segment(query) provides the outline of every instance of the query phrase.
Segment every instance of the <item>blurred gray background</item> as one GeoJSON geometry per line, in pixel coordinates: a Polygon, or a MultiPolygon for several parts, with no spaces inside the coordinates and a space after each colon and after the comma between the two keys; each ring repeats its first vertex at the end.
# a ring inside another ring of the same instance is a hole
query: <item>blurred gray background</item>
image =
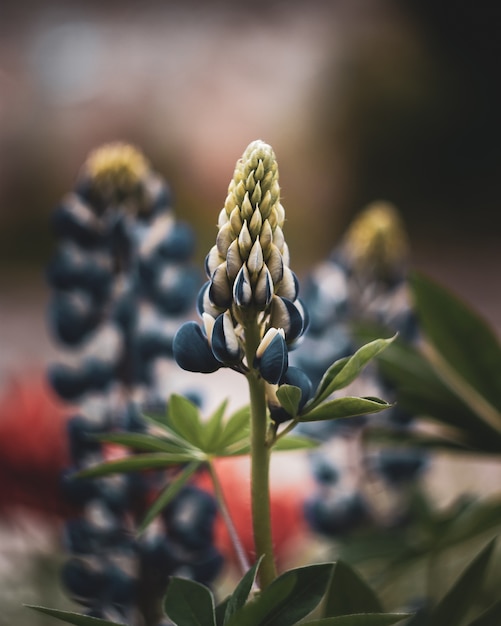
{"type": "Polygon", "coordinates": [[[43,274],[53,244],[48,223],[51,210],[71,185],[89,150],[106,141],[121,139],[137,144],[173,187],[177,217],[192,223],[198,238],[197,259],[201,261],[214,240],[216,219],[236,160],[250,141],[259,137],[273,145],[279,160],[283,198],[288,220],[286,234],[292,253],[292,266],[301,275],[327,255],[355,213],[371,200],[384,199],[394,202],[402,213],[412,242],[413,264],[447,283],[501,329],[498,276],[500,217],[499,179],[501,134],[499,66],[501,9],[493,3],[371,0],[234,2],[173,1],[113,2],[52,0],[47,2],[3,2],[0,11],[0,373],[49,356],[51,348],[45,333],[44,312],[46,295],[43,274]]]}

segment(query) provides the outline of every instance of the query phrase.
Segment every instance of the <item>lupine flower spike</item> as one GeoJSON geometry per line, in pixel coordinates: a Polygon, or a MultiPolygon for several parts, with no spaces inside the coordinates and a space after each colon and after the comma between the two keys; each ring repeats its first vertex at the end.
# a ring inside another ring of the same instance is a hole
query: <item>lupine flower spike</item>
{"type": "Polygon", "coordinates": [[[219,215],[216,242],[206,257],[205,264],[207,279],[199,294],[198,308],[203,324],[202,328],[192,321],[180,328],[174,340],[174,353],[178,364],[186,370],[209,373],[225,366],[245,374],[255,367],[266,382],[276,385],[285,379],[288,369],[288,353],[295,345],[307,327],[306,311],[298,298],[298,280],[289,266],[289,251],[283,233],[285,212],[280,200],[277,163],[272,147],[259,140],[250,144],[237,164],[229,186],[226,201],[219,215]],[[258,344],[253,351],[246,350],[250,332],[249,324],[254,324],[258,344]]]}
{"type": "Polygon", "coordinates": [[[289,350],[295,346],[307,327],[306,311],[298,298],[298,280],[289,266],[289,252],[283,232],[285,212],[280,200],[277,163],[272,147],[258,139],[249,145],[236,165],[224,205],[219,214],[217,240],[205,259],[207,281],[199,292],[198,305],[202,326],[190,321],[182,326],[174,338],[174,355],[179,365],[186,370],[209,373],[225,366],[246,375],[250,387],[252,432],[251,436],[253,519],[256,553],[265,555],[260,571],[261,586],[267,586],[276,575],[273,557],[270,522],[268,474],[270,435],[272,441],[278,422],[292,418],[279,405],[276,395],[277,387],[292,380],[301,388],[303,406],[311,392],[311,385],[305,374],[289,373],[289,350]]]}
{"type": "MultiPolygon", "coordinates": [[[[330,259],[315,268],[310,278],[305,297],[311,318],[309,331],[300,349],[295,354],[295,363],[303,369],[317,382],[328,364],[349,354],[355,341],[352,330],[352,322],[376,324],[398,332],[404,340],[413,341],[417,333],[416,317],[410,305],[407,291],[408,239],[398,211],[391,203],[379,201],[369,205],[355,218],[338,246],[333,250],[330,259]]],[[[401,518],[412,519],[406,510],[406,498],[401,487],[418,478],[427,465],[423,450],[383,448],[375,459],[369,455],[360,435],[371,423],[363,418],[302,425],[303,431],[323,442],[313,457],[313,473],[317,486],[305,504],[306,518],[315,531],[336,538],[347,535],[364,526],[388,525],[401,518]],[[354,480],[354,472],[348,468],[343,469],[343,456],[361,459],[354,480]],[[379,481],[377,489],[367,488],[377,477],[379,481]],[[371,467],[371,480],[366,479],[366,467],[371,467]],[[385,498],[380,497],[385,487],[385,498]]],[[[357,390],[392,397],[393,391],[379,374],[376,367],[367,369],[355,383],[357,390]]],[[[399,430],[406,428],[413,416],[396,405],[381,414],[377,424],[396,425],[399,430]]]]}
{"type": "Polygon", "coordinates": [[[145,432],[146,424],[139,412],[145,407],[164,402],[156,375],[158,360],[172,357],[172,339],[184,313],[194,302],[199,280],[189,261],[194,246],[190,229],[175,220],[168,186],[136,148],[123,143],[103,146],[91,154],[83,167],[74,192],[67,196],[53,216],[59,246],[48,273],[53,292],[49,313],[52,333],[67,348],[73,348],[73,362],[50,367],[49,377],[56,392],[79,409],[68,424],[71,464],[62,481],[65,494],[81,513],[66,525],[66,543],[73,556],[63,567],[62,579],[69,594],[87,607],[88,615],[156,625],[155,615],[169,575],[179,569],[207,584],[220,569],[222,558],[212,543],[212,530],[215,514],[214,502],[208,494],[198,496],[195,487],[185,488],[163,513],[153,532],[135,540],[135,529],[149,504],[147,494],[158,490],[159,474],[132,474],[94,479],[73,477],[78,472],[109,458],[114,450],[94,437],[114,431],[145,432]],[[185,520],[180,531],[178,518],[185,520]]]}

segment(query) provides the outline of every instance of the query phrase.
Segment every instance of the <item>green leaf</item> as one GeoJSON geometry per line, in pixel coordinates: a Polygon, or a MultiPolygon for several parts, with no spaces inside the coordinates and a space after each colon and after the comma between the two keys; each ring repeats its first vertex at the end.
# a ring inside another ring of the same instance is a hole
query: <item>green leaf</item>
{"type": "MultiPolygon", "coordinates": [[[[96,439],[100,441],[122,445],[136,450],[156,452],[154,451],[161,451],[171,453],[181,453],[186,449],[182,444],[175,441],[165,439],[157,436],[140,433],[119,432],[96,435],[96,439]]],[[[191,446],[187,450],[192,450],[191,446]]]]}
{"type": "Polygon", "coordinates": [[[168,425],[181,437],[193,445],[198,448],[202,448],[202,442],[203,428],[198,407],[188,399],[183,396],[176,394],[170,396],[168,404],[168,425]]]}
{"type": "Polygon", "coordinates": [[[501,500],[499,498],[485,498],[481,500],[473,500],[457,512],[453,512],[451,520],[438,540],[436,544],[438,549],[442,549],[476,537],[490,530],[497,528],[501,526],[501,500]]]}
{"type": "Polygon", "coordinates": [[[310,449],[317,448],[321,442],[311,439],[307,437],[292,435],[288,435],[279,438],[273,446],[273,450],[278,451],[289,451],[305,449],[310,449]]]}
{"type": "Polygon", "coordinates": [[[499,626],[501,623],[501,600],[500,599],[483,612],[475,619],[471,622],[470,622],[468,626],[499,626]]]}
{"type": "Polygon", "coordinates": [[[105,476],[110,474],[162,468],[172,465],[180,464],[196,460],[202,460],[193,454],[183,453],[174,454],[164,453],[150,453],[148,454],[140,454],[128,456],[123,458],[94,466],[77,473],[75,477],[96,477],[105,476]]]}
{"type": "Polygon", "coordinates": [[[164,600],[164,611],[171,620],[175,622],[177,626],[216,626],[215,618],[214,599],[213,595],[207,587],[199,583],[187,579],[172,577],[169,582],[164,600]]]}
{"type": "MultiPolygon", "coordinates": [[[[501,434],[481,418],[439,378],[435,370],[424,356],[414,346],[413,347],[398,339],[385,351],[378,356],[377,360],[383,375],[397,390],[397,402],[399,406],[418,416],[431,418],[447,426],[450,437],[454,437],[471,451],[477,451],[486,453],[501,452],[501,434]]],[[[356,333],[365,337],[373,335],[375,331],[366,328],[356,333]]]]}
{"type": "Polygon", "coordinates": [[[205,451],[210,452],[219,447],[219,443],[223,430],[223,418],[229,401],[226,398],[219,406],[210,417],[203,425],[203,446],[205,451]]]}
{"type": "Polygon", "coordinates": [[[290,570],[280,576],[258,596],[235,613],[226,626],[288,626],[295,623],[313,611],[320,601],[328,584],[333,565],[332,563],[323,563],[290,570]]]}
{"type": "Polygon", "coordinates": [[[276,395],[281,405],[293,419],[297,415],[302,393],[301,388],[291,385],[285,384],[278,387],[276,395]]]}
{"type": "Polygon", "coordinates": [[[428,626],[443,626],[445,623],[448,626],[459,626],[461,623],[467,611],[475,601],[481,589],[485,573],[489,564],[494,548],[495,540],[492,540],[473,560],[462,573],[456,582],[439,603],[433,612],[429,622],[428,626]]]}
{"type": "Polygon", "coordinates": [[[250,406],[246,405],[231,415],[223,429],[223,433],[220,439],[218,448],[220,450],[233,445],[241,441],[248,434],[250,427],[250,406]]]}
{"type": "Polygon", "coordinates": [[[325,372],[318,386],[313,399],[309,404],[312,405],[316,405],[329,395],[328,389],[330,384],[343,369],[351,358],[349,355],[334,362],[325,372]]]}
{"type": "Polygon", "coordinates": [[[388,626],[401,621],[409,617],[409,614],[397,613],[388,613],[370,614],[367,613],[363,614],[356,614],[320,619],[306,622],[301,626],[388,626]]]}
{"type": "Polygon", "coordinates": [[[355,397],[347,396],[324,402],[313,410],[304,415],[300,416],[299,421],[304,422],[320,421],[347,418],[381,411],[390,407],[391,405],[381,399],[370,397],[355,397]]]}
{"type": "Polygon", "coordinates": [[[324,617],[332,617],[352,614],[355,612],[378,613],[382,613],[383,609],[379,600],[375,593],[356,571],[343,561],[338,561],[335,565],[333,573],[326,596],[325,604],[323,613],[324,617]]]}
{"type": "Polygon", "coordinates": [[[334,363],[327,371],[321,381],[313,401],[310,405],[312,408],[317,405],[329,396],[335,391],[345,387],[355,380],[365,366],[375,357],[388,347],[393,342],[397,335],[388,339],[377,339],[361,347],[351,356],[340,360],[334,363]]]}
{"type": "Polygon", "coordinates": [[[427,337],[450,366],[470,385],[494,407],[501,413],[501,345],[495,333],[482,318],[465,303],[446,289],[422,274],[414,273],[411,278],[410,283],[420,323],[427,337]]]}
{"type": "Polygon", "coordinates": [[[191,476],[195,473],[200,466],[202,462],[192,462],[184,468],[182,472],[170,483],[166,487],[150,507],[144,517],[138,529],[138,533],[142,533],[155,518],[176,495],[187,482],[191,476]]]}
{"type": "Polygon", "coordinates": [[[230,597],[226,607],[224,623],[228,622],[232,615],[245,605],[255,580],[257,571],[264,556],[261,556],[257,562],[249,569],[239,582],[233,593],[230,597]]]}
{"type": "Polygon", "coordinates": [[[26,604],[24,606],[40,613],[42,613],[57,619],[76,626],[126,626],[124,624],[87,616],[71,612],[48,608],[40,606],[26,604]]]}
{"type": "Polygon", "coordinates": [[[215,614],[216,626],[224,626],[225,622],[225,618],[226,608],[230,600],[230,596],[228,596],[220,603],[216,606],[215,610],[215,614]]]}

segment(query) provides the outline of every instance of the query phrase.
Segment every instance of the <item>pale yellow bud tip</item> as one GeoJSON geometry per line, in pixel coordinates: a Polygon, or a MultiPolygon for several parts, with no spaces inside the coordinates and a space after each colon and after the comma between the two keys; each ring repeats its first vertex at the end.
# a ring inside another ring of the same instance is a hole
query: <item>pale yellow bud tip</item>
{"type": "Polygon", "coordinates": [[[95,187],[105,193],[112,192],[125,195],[134,191],[147,172],[150,166],[148,161],[140,151],[131,145],[119,141],[102,146],[91,153],[84,165],[84,172],[92,181],[95,187]]]}
{"type": "Polygon", "coordinates": [[[393,267],[405,261],[408,255],[408,241],[406,233],[398,212],[392,204],[380,201],[369,205],[354,221],[347,232],[344,241],[345,251],[352,263],[361,270],[372,265],[380,267],[381,269],[393,267]]]}

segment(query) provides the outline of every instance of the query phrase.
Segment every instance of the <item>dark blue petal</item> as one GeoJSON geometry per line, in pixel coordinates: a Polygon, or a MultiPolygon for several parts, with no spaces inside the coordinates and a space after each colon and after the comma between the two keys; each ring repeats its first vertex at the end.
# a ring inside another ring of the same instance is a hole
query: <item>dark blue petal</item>
{"type": "Polygon", "coordinates": [[[210,285],[210,280],[203,284],[198,293],[196,302],[197,310],[200,316],[201,318],[204,312],[204,301],[206,293],[210,285]]]}
{"type": "Polygon", "coordinates": [[[211,338],[211,345],[214,356],[223,363],[235,363],[240,361],[242,357],[242,352],[239,344],[233,345],[235,342],[228,341],[228,338],[225,333],[225,314],[220,314],[215,320],[211,338]]]}
{"type": "Polygon", "coordinates": [[[159,252],[162,257],[167,260],[180,262],[185,261],[191,258],[194,252],[195,244],[195,239],[192,229],[186,224],[177,222],[159,248],[159,252]]]}
{"type": "Polygon", "coordinates": [[[50,303],[48,313],[50,327],[56,338],[63,343],[71,346],[78,345],[96,327],[100,320],[99,310],[93,306],[93,302],[90,298],[85,302],[81,302],[69,294],[59,293],[54,297],[50,303]]]}
{"type": "Polygon", "coordinates": [[[300,312],[293,302],[286,298],[281,298],[286,307],[288,314],[288,326],[285,330],[285,334],[287,343],[292,342],[302,335],[304,328],[304,320],[300,312]]]}
{"type": "Polygon", "coordinates": [[[91,567],[88,563],[78,558],[74,558],[64,563],[61,575],[63,583],[70,593],[78,598],[93,599],[100,597],[103,591],[103,584],[105,580],[104,572],[91,567]]]}
{"type": "Polygon", "coordinates": [[[252,300],[252,289],[250,283],[249,274],[244,264],[236,276],[233,288],[233,297],[237,305],[244,307],[249,305],[252,300]]]}
{"type": "Polygon", "coordinates": [[[222,264],[217,267],[212,276],[210,282],[208,295],[211,302],[217,307],[222,309],[226,309],[230,307],[232,302],[232,291],[226,272],[225,264],[222,264]]]}
{"type": "Polygon", "coordinates": [[[180,327],[175,336],[173,342],[173,351],[175,360],[182,369],[193,372],[211,373],[219,369],[222,365],[215,357],[208,343],[207,339],[196,322],[191,321],[184,324],[180,327]]]}
{"type": "Polygon", "coordinates": [[[168,506],[164,511],[163,515],[169,536],[177,543],[190,550],[203,550],[209,548],[213,542],[214,524],[217,508],[214,498],[208,493],[194,486],[190,485],[182,489],[179,494],[168,506]]]}
{"type": "Polygon", "coordinates": [[[199,284],[199,273],[192,268],[184,267],[180,267],[175,270],[171,267],[168,267],[158,273],[152,289],[151,298],[154,303],[158,306],[162,313],[169,315],[179,315],[192,307],[199,284]]]}
{"type": "MultiPolygon", "coordinates": [[[[52,226],[56,237],[72,240],[81,246],[90,249],[106,245],[107,241],[107,236],[98,228],[93,220],[82,220],[79,211],[74,210],[78,202],[75,197],[71,197],[67,201],[55,210],[52,216],[52,226]]],[[[89,207],[89,214],[92,212],[89,207]]]]}
{"type": "Polygon", "coordinates": [[[288,350],[284,339],[281,334],[276,334],[262,355],[261,359],[258,361],[257,366],[263,378],[271,384],[278,384],[286,372],[288,365],[288,350]]]}

